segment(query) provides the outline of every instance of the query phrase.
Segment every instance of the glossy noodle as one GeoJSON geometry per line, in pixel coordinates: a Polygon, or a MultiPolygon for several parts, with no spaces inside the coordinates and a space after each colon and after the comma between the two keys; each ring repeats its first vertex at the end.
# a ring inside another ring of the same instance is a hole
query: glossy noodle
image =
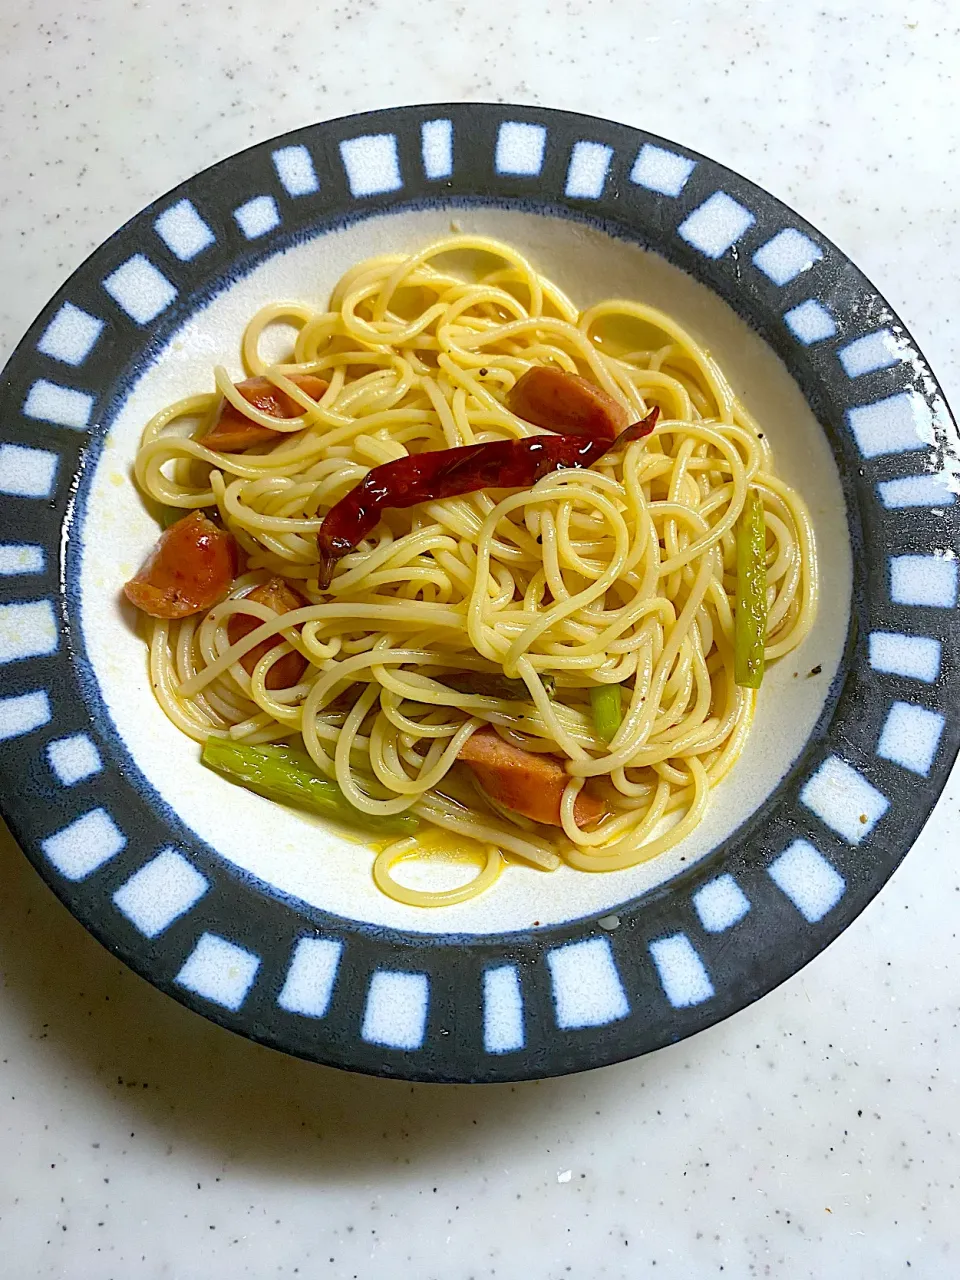
{"type": "Polygon", "coordinates": [[[507,855],[550,872],[563,861],[580,871],[613,871],[657,856],[692,832],[744,745],[758,694],[734,682],[738,523],[752,490],[762,503],[766,597],[765,661],[770,664],[803,642],[818,604],[816,555],[810,517],[800,496],[779,478],[765,433],[740,404],[716,363],[670,316],[636,301],[610,300],[581,311],[510,246],[480,237],[456,236],[409,256],[389,255],[362,262],[341,278],[325,312],[294,302],[264,307],[249,323],[241,342],[244,367],[288,395],[299,416],[279,419],[246,400],[223,368],[214,370],[216,389],[173,404],[147,425],[136,461],[136,480],[145,494],[176,513],[214,508],[247,557],[225,600],[183,619],[150,619],[150,667],[155,692],[172,723],[200,743],[213,736],[251,745],[289,741],[307,752],[317,773],[335,781],[358,817],[415,814],[424,834],[382,847],[374,869],[379,888],[403,901],[427,906],[459,901],[494,884],[507,855]],[[328,592],[318,587],[317,535],[325,514],[375,466],[410,454],[543,434],[505,405],[510,388],[532,366],[550,366],[586,377],[638,421],[658,406],[661,415],[652,435],[609,451],[589,469],[555,471],[527,489],[489,489],[386,513],[372,535],[339,561],[328,592]],[[556,826],[533,821],[497,800],[457,756],[475,731],[486,726],[523,751],[561,762],[567,772],[556,826]],[[407,858],[453,848],[478,867],[475,881],[438,895],[402,886],[391,869],[407,858]],[[276,438],[227,454],[200,442],[223,400],[276,438]],[[281,615],[242,597],[276,575],[299,591],[303,606],[281,615]],[[605,741],[592,714],[590,689],[600,684],[618,687],[619,723],[605,741]],[[295,649],[307,661],[295,686],[269,688],[269,670],[295,649]],[[505,691],[462,692],[464,673],[513,681],[505,691]],[[268,638],[283,637],[247,672],[240,659],[268,638]],[[582,788],[601,816],[579,826],[575,816],[582,788]],[[316,374],[329,385],[317,400],[291,378],[316,374]],[[229,623],[238,613],[257,626],[231,645],[229,623]],[[291,346],[280,364],[265,356],[292,327],[291,346]]]}

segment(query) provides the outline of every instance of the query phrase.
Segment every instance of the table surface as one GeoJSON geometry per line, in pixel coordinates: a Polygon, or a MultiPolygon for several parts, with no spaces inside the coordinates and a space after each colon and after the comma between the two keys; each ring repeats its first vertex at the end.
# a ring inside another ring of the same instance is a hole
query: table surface
{"type": "MultiPolygon", "coordinates": [[[[533,1280],[651,1275],[666,1280],[712,1277],[954,1277],[960,1272],[957,1191],[960,1138],[957,925],[960,883],[949,831],[957,825],[960,775],[955,774],[916,849],[864,915],[807,969],[750,1009],[683,1044],[601,1072],[520,1087],[434,1087],[375,1081],[293,1061],[220,1030],[170,1001],[112,959],[52,898],[4,831],[0,844],[0,1244],[4,1275],[78,1280],[305,1276],[533,1280]]],[[[362,109],[420,101],[499,100],[567,107],[645,127],[723,161],[791,204],[849,253],[904,317],[956,406],[960,401],[956,281],[960,272],[960,94],[958,13],[949,0],[893,4],[822,0],[815,6],[724,0],[526,0],[522,7],[402,0],[88,1],[6,0],[0,63],[0,354],[4,357],[69,271],[143,204],[221,157],[292,127],[362,109]]]]}

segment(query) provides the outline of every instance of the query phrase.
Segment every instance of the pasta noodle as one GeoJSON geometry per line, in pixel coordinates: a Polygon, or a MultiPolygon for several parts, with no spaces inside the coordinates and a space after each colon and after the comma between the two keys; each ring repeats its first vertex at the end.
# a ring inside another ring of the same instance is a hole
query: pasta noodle
{"type": "Polygon", "coordinates": [[[581,311],[511,247],[482,237],[459,235],[409,255],[388,255],[361,262],[342,276],[324,312],[293,302],[264,307],[249,323],[241,341],[244,366],[289,396],[300,416],[280,420],[246,400],[222,367],[215,370],[216,391],[180,400],[146,426],[134,469],[142,492],[177,513],[215,506],[247,560],[223,602],[183,620],[151,619],[150,670],[156,695],[173,724],[200,743],[212,736],[250,744],[295,740],[361,815],[416,814],[427,833],[380,850],[374,879],[390,895],[423,906],[462,900],[496,881],[504,855],[550,871],[563,861],[582,871],[614,871],[657,856],[690,834],[743,747],[757,695],[733,681],[737,523],[751,487],[760,495],[766,526],[767,662],[795,649],[811,628],[817,602],[817,562],[811,520],[803,500],[776,475],[770,445],[711,357],[670,316],[636,301],[609,300],[581,311]],[[485,490],[386,513],[372,536],[342,559],[328,591],[319,588],[317,536],[325,513],[375,466],[414,453],[542,434],[506,407],[505,396],[525,371],[542,364],[584,376],[639,420],[657,405],[661,417],[652,436],[614,449],[589,469],[555,471],[525,490],[485,490]],[[568,775],[556,828],[535,823],[494,800],[456,760],[465,742],[483,725],[527,751],[563,760],[568,775]],[[435,895],[399,885],[390,867],[443,846],[429,828],[440,829],[480,872],[470,885],[435,895]],[[239,454],[219,452],[200,441],[224,399],[248,419],[279,434],[239,454]],[[284,616],[242,598],[274,574],[295,586],[308,603],[284,616]],[[623,716],[610,741],[601,740],[591,714],[590,687],[619,685],[623,716]],[[485,673],[523,682],[519,697],[460,692],[445,681],[454,673],[485,673]],[[295,687],[269,688],[269,669],[294,650],[310,664],[295,687]],[[604,816],[592,826],[577,826],[575,804],[583,787],[603,802],[604,816]],[[278,324],[294,331],[291,352],[279,363],[263,353],[278,324]],[[259,625],[232,645],[227,624],[239,611],[259,625]],[[317,400],[291,379],[315,373],[330,384],[317,400]],[[240,658],[269,637],[283,637],[247,672],[240,658]]]}

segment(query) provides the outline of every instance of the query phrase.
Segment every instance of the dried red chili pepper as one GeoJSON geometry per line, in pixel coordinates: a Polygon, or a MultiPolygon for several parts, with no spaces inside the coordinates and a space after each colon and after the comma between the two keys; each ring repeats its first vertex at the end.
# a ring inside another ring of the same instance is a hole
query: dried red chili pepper
{"type": "Polygon", "coordinates": [[[626,428],[614,439],[593,439],[570,435],[550,435],[437,450],[392,461],[373,468],[362,481],[328,512],[318,533],[320,589],[328,588],[335,564],[375,528],[385,509],[402,509],[487,488],[529,488],[545,475],[564,468],[588,468],[611,450],[652,433],[660,411],[655,407],[643,420],[626,428]]]}

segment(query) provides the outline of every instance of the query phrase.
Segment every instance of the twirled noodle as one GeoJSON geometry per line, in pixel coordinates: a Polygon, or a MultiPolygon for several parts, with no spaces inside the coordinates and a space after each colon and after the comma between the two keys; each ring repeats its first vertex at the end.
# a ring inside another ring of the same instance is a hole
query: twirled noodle
{"type": "Polygon", "coordinates": [[[607,301],[582,312],[511,247],[482,237],[458,235],[409,256],[387,255],[359,263],[340,280],[324,313],[294,302],[265,307],[250,321],[241,343],[245,367],[285,391],[303,413],[281,422],[246,402],[222,368],[215,371],[216,393],[185,399],[159,413],[145,430],[135,469],[140,488],[159,502],[182,510],[215,505],[248,559],[226,600],[200,618],[154,622],[149,648],[153,687],[171,721],[199,742],[214,734],[255,745],[300,735],[313,761],[363,814],[411,812],[452,834],[483,869],[471,886],[438,895],[402,887],[389,872],[416,847],[407,840],[381,852],[376,883],[407,903],[457,902],[496,880],[500,851],[550,871],[562,860],[583,871],[617,870],[656,856],[689,834],[743,747],[756,696],[733,682],[736,525],[750,485],[762,495],[767,531],[768,662],[797,647],[811,627],[817,600],[817,565],[811,521],[803,500],[774,473],[770,446],[711,358],[670,316],[637,302],[607,301]],[[540,433],[505,407],[504,396],[526,370],[542,363],[587,376],[638,419],[658,405],[662,414],[654,435],[607,455],[590,470],[555,472],[525,491],[485,491],[388,513],[371,538],[342,560],[328,594],[318,590],[316,535],[324,515],[372,466],[414,453],[540,433]],[[496,804],[453,768],[464,741],[484,723],[518,746],[564,758],[569,776],[557,829],[540,826],[496,804]],[[233,455],[215,452],[197,440],[223,396],[252,421],[281,431],[276,443],[233,455]],[[226,624],[250,589],[277,573],[294,582],[310,604],[280,617],[261,605],[243,605],[262,625],[231,646],[226,624]],[[589,686],[620,683],[629,695],[621,725],[609,743],[599,740],[590,711],[589,686]],[[524,681],[527,699],[455,692],[441,678],[451,672],[495,672],[524,681]],[[266,674],[293,647],[310,662],[295,688],[268,690],[266,674]],[[573,805],[587,779],[605,800],[606,816],[590,830],[577,827],[573,805]],[[262,355],[262,338],[276,322],[296,329],[292,353],[280,364],[262,355]],[[248,674],[239,660],[266,637],[284,637],[248,674]],[[330,385],[318,401],[306,394],[290,376],[320,374],[330,385]],[[470,279],[441,260],[454,253],[474,264],[470,279]]]}

